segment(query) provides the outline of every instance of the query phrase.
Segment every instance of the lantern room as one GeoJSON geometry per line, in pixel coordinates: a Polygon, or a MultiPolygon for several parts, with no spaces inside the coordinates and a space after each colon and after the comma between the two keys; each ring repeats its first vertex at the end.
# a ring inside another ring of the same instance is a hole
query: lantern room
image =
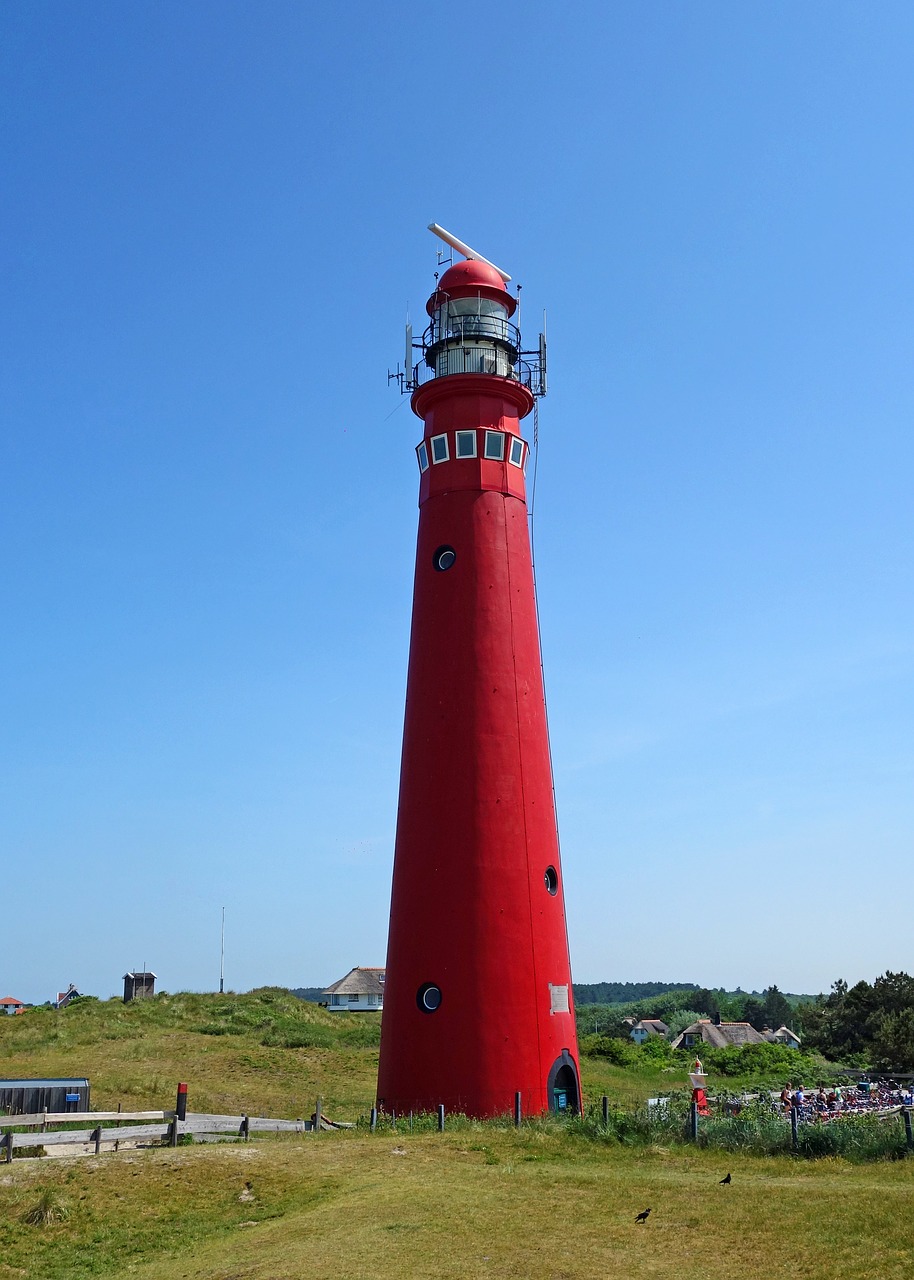
{"type": "Polygon", "coordinates": [[[436,377],[460,373],[489,374],[509,378],[514,378],[520,345],[520,332],[509,320],[517,306],[516,300],[508,293],[499,272],[487,263],[475,259],[455,263],[442,276],[426,307],[432,321],[423,339],[424,360],[436,377]]]}

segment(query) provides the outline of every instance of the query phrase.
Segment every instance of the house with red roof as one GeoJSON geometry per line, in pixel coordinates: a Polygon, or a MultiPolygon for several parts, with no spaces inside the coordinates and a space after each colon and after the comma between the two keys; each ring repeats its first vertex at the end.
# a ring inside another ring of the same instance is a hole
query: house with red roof
{"type": "Polygon", "coordinates": [[[13,1015],[21,1013],[26,1007],[22,1001],[11,996],[7,996],[0,999],[0,1014],[13,1015]]]}

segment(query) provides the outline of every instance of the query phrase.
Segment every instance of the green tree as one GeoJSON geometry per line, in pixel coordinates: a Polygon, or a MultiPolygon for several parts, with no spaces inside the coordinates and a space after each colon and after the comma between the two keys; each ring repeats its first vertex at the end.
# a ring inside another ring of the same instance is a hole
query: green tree
{"type": "Polygon", "coordinates": [[[694,1009],[701,1011],[706,1016],[712,1016],[719,1013],[719,1003],[715,995],[710,989],[700,988],[689,993],[689,1001],[694,1009]]]}
{"type": "Polygon", "coordinates": [[[792,1006],[773,983],[763,994],[763,1000],[764,1016],[767,1021],[767,1026],[776,1031],[782,1025],[789,1025],[792,1013],[792,1006]]]}
{"type": "Polygon", "coordinates": [[[762,1002],[753,997],[747,997],[743,1002],[742,1020],[748,1022],[757,1030],[761,1030],[766,1023],[766,1016],[765,1007],[762,1002]]]}

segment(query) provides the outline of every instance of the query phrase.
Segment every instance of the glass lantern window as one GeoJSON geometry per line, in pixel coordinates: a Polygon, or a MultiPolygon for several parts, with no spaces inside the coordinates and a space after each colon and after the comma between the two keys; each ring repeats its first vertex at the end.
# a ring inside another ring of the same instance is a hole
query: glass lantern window
{"type": "Polygon", "coordinates": [[[520,438],[513,437],[511,441],[509,459],[512,464],[517,467],[521,467],[523,463],[524,443],[520,438]]]}
{"type": "Polygon", "coordinates": [[[486,431],[485,444],[485,453],[484,455],[486,459],[502,461],[504,458],[504,453],[505,437],[504,433],[492,431],[486,431]]]}
{"type": "Polygon", "coordinates": [[[417,447],[416,451],[420,472],[424,473],[429,467],[429,462],[428,449],[426,444],[423,440],[417,447]]]}
{"type": "Polygon", "coordinates": [[[436,464],[448,461],[449,457],[448,443],[448,439],[446,434],[431,437],[432,461],[436,464]]]}
{"type": "Polygon", "coordinates": [[[437,323],[440,336],[461,338],[482,336],[507,340],[507,307],[493,300],[476,297],[451,300],[437,309],[437,323]]]}
{"type": "Polygon", "coordinates": [[[458,431],[456,434],[456,456],[459,458],[475,458],[477,455],[476,431],[458,431]]]}

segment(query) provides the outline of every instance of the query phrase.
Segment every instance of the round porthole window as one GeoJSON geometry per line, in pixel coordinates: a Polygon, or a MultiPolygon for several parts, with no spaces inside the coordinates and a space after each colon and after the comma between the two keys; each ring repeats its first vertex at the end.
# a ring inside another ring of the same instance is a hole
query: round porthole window
{"type": "Polygon", "coordinates": [[[433,557],[433,564],[436,571],[442,572],[451,568],[455,562],[456,558],[456,553],[453,547],[445,545],[437,548],[433,557]]]}
{"type": "Polygon", "coordinates": [[[417,1004],[421,1011],[431,1013],[436,1011],[440,1006],[442,995],[440,988],[436,984],[426,983],[421,986],[417,993],[417,1004]]]}
{"type": "Polygon", "coordinates": [[[557,893],[558,885],[558,879],[556,870],[553,866],[549,866],[546,870],[544,876],[545,887],[548,893],[553,896],[557,893]]]}

